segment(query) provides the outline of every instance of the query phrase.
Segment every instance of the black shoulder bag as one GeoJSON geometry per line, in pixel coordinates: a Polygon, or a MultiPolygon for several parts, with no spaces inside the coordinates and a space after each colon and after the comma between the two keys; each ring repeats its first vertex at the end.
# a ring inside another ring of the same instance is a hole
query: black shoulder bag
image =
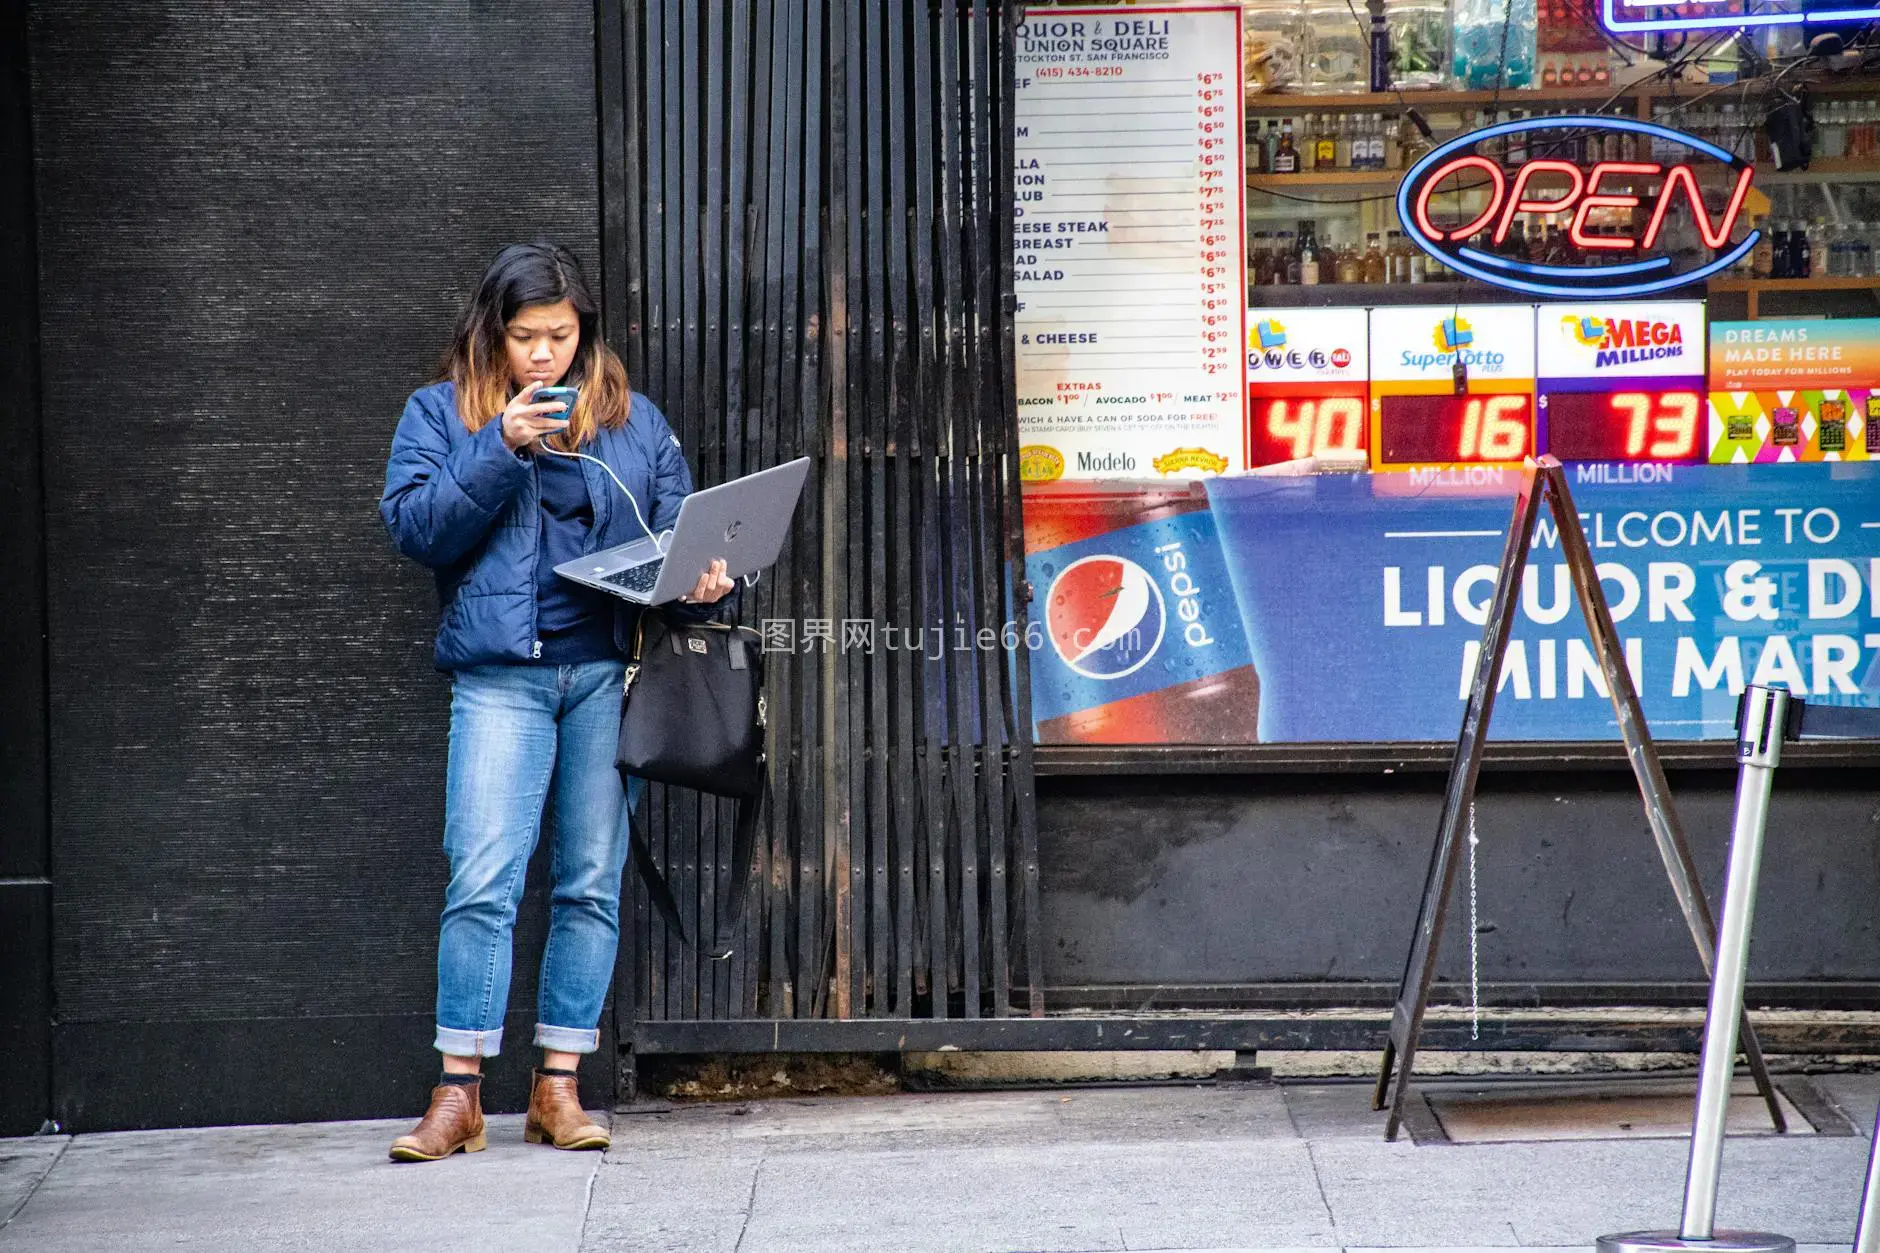
{"type": "MultiPolygon", "coordinates": [[[[615,763],[624,783],[632,776],[738,800],[729,884],[730,905],[709,953],[714,960],[730,956],[750,886],[755,829],[767,788],[766,734],[761,636],[742,626],[673,623],[650,611],[642,611],[626,670],[623,709],[615,763]]],[[[675,900],[636,819],[630,830],[630,854],[655,906],[670,928],[686,939],[675,900]]]]}

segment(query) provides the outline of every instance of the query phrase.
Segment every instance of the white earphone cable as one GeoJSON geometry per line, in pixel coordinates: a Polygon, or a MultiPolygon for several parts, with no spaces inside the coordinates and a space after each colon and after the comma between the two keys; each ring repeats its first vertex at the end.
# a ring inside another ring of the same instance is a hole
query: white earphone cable
{"type": "MultiPolygon", "coordinates": [[[[600,466],[630,502],[636,518],[646,536],[654,542],[657,551],[664,557],[672,534],[670,527],[657,537],[647,524],[636,499],[610,467],[601,459],[585,454],[565,452],[548,446],[545,439],[539,437],[535,445],[539,449],[561,457],[591,461],[600,466]]],[[[743,581],[747,589],[756,585],[759,574],[745,575],[743,581]]]]}
{"type": "Polygon", "coordinates": [[[537,437],[536,445],[538,449],[560,457],[590,461],[600,466],[626,497],[632,506],[635,516],[647,538],[653,540],[657,551],[663,556],[672,533],[670,529],[663,532],[666,542],[655,536],[642,514],[636,499],[610,467],[601,459],[585,454],[565,452],[548,446],[544,438],[537,437]]]}

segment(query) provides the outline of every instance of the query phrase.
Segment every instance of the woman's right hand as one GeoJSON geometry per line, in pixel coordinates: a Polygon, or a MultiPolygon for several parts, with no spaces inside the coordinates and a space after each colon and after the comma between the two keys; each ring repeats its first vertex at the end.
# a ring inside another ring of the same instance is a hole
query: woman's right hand
{"type": "Polygon", "coordinates": [[[565,407],[561,402],[531,403],[533,396],[544,384],[538,381],[530,383],[512,399],[501,415],[501,438],[513,453],[543,436],[553,434],[566,428],[569,422],[565,416],[549,416],[564,414],[565,407]]]}

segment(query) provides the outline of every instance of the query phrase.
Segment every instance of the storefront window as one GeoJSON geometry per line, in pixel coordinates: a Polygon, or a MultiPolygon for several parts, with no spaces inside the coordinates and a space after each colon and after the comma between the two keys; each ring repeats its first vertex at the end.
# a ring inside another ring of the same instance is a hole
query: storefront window
{"type": "MultiPolygon", "coordinates": [[[[1880,705],[1880,82],[1804,61],[1786,37],[1687,39],[1662,63],[1619,46],[1558,0],[1394,0],[1381,4],[1033,5],[1019,39],[1018,389],[1032,610],[1050,640],[1032,663],[1039,743],[1188,744],[1443,740],[1454,736],[1510,505],[1525,459],[1550,454],[1568,464],[1653,732],[1662,738],[1727,737],[1742,685],[1777,681],[1816,700],[1880,705]]],[[[1610,740],[1614,719],[1556,551],[1535,552],[1495,728],[1501,737],[1610,740]]]]}

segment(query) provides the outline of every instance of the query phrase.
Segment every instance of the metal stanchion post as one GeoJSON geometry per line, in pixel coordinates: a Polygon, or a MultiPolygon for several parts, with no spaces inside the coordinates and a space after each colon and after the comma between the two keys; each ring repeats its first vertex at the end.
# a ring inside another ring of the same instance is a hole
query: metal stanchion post
{"type": "Polygon", "coordinates": [[[1859,1216],[1852,1246],[1852,1253],[1880,1253],[1880,1121],[1877,1120],[1859,1216]]]}
{"type": "Polygon", "coordinates": [[[1720,1253],[1794,1253],[1794,1240],[1774,1234],[1713,1229],[1727,1113],[1737,1050],[1758,874],[1773,778],[1787,724],[1789,696],[1785,690],[1751,686],[1745,692],[1738,720],[1739,783],[1729,861],[1703,1047],[1680,1231],[1643,1231],[1601,1237],[1596,1244],[1601,1253],[1648,1253],[1659,1250],[1711,1250],[1720,1253]]]}

